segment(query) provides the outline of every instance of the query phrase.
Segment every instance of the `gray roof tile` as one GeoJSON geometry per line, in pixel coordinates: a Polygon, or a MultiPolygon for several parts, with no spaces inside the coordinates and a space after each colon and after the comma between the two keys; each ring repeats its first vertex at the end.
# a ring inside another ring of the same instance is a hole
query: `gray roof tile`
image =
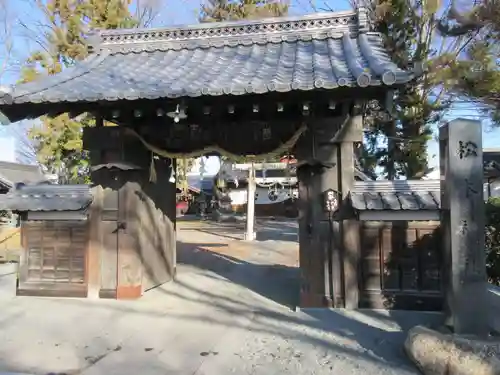
{"type": "Polygon", "coordinates": [[[409,193],[404,192],[406,193],[398,193],[396,194],[396,198],[400,205],[401,209],[406,210],[419,210],[420,206],[418,198],[413,192],[409,193]]]}
{"type": "Polygon", "coordinates": [[[500,150],[496,149],[484,149],[483,152],[483,162],[484,174],[486,178],[496,177],[500,176],[500,150]]]}
{"type": "Polygon", "coordinates": [[[10,162],[0,161],[0,183],[4,185],[8,188],[12,188],[15,184],[20,183],[36,183],[40,182],[45,181],[45,177],[42,173],[39,167],[35,165],[30,165],[15,163],[10,162]]]}
{"type": "Polygon", "coordinates": [[[432,210],[437,208],[435,207],[440,207],[440,191],[435,191],[423,192],[417,191],[413,193],[415,194],[415,195],[419,201],[419,206],[420,204],[421,209],[428,209],[432,210]]]}
{"type": "Polygon", "coordinates": [[[351,192],[350,195],[351,206],[355,209],[358,210],[362,210],[366,209],[366,203],[365,198],[363,193],[355,193],[351,192]]]}
{"type": "Polygon", "coordinates": [[[366,209],[373,210],[381,210],[385,209],[384,201],[382,199],[381,195],[377,193],[373,193],[367,192],[363,194],[366,206],[366,209]]]}
{"type": "Polygon", "coordinates": [[[102,31],[95,39],[100,39],[94,46],[95,52],[87,60],[52,77],[46,77],[35,82],[17,86],[7,95],[0,94],[0,110],[8,114],[8,106],[25,103],[83,102],[147,99],[209,95],[285,92],[296,90],[309,90],[317,88],[334,89],[340,86],[360,86],[404,84],[415,77],[414,72],[403,71],[393,63],[383,46],[380,34],[367,31],[366,12],[362,8],[356,12],[330,13],[312,15],[300,18],[287,18],[253,22],[217,23],[167,29],[102,31]]]}
{"type": "Polygon", "coordinates": [[[353,188],[350,193],[350,199],[352,207],[357,210],[436,210],[440,208],[440,180],[429,180],[407,181],[400,180],[398,181],[356,181],[353,188]]]}
{"type": "Polygon", "coordinates": [[[0,195],[0,209],[20,212],[31,211],[77,211],[87,208],[92,201],[92,194],[89,186],[85,185],[27,185],[17,190],[13,190],[6,194],[0,195]]]}
{"type": "Polygon", "coordinates": [[[384,204],[384,205],[383,209],[396,210],[398,210],[402,208],[402,203],[398,194],[376,193],[379,195],[380,199],[384,204]]]}

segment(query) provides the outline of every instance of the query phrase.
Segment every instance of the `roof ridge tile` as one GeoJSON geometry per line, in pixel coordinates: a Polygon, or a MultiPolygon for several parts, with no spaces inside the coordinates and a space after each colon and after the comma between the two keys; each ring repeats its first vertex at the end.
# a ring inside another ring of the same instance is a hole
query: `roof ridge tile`
{"type": "Polygon", "coordinates": [[[92,52],[98,52],[102,50],[116,52],[123,48],[127,51],[140,50],[149,51],[156,44],[168,44],[181,48],[201,48],[205,42],[207,47],[214,46],[213,43],[220,45],[241,44],[245,42],[258,42],[257,39],[262,39],[263,43],[270,42],[293,41],[310,38],[326,38],[334,36],[341,36],[346,33],[355,35],[369,31],[368,14],[366,8],[361,7],[352,11],[316,13],[298,17],[282,17],[257,20],[250,20],[208,23],[147,29],[130,29],[96,30],[90,39],[92,52]]]}

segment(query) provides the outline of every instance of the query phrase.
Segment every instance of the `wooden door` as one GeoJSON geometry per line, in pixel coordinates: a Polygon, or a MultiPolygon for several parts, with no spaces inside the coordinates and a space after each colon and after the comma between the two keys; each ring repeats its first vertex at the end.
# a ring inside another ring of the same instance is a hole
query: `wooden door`
{"type": "Polygon", "coordinates": [[[383,308],[408,310],[441,311],[443,303],[441,273],[442,263],[439,228],[425,223],[413,223],[409,226],[405,223],[394,223],[364,222],[361,231],[360,288],[360,308],[383,308]]]}
{"type": "Polygon", "coordinates": [[[119,191],[105,188],[104,192],[102,216],[101,215],[102,237],[102,250],[100,258],[101,264],[101,286],[99,294],[99,298],[110,298],[115,299],[117,294],[118,266],[119,238],[119,191]]]}
{"type": "Polygon", "coordinates": [[[49,221],[28,221],[22,223],[23,250],[20,261],[20,270],[17,295],[65,296],[74,297],[86,297],[87,293],[86,265],[86,252],[88,237],[88,221],[63,221],[51,220],[49,221]]]}
{"type": "Polygon", "coordinates": [[[115,299],[130,298],[138,298],[142,293],[142,275],[141,262],[137,254],[137,248],[133,229],[137,229],[131,216],[130,196],[136,197],[135,190],[129,185],[125,185],[118,190],[104,189],[103,208],[101,216],[102,233],[101,272],[101,286],[99,294],[100,298],[111,298],[115,299]]]}

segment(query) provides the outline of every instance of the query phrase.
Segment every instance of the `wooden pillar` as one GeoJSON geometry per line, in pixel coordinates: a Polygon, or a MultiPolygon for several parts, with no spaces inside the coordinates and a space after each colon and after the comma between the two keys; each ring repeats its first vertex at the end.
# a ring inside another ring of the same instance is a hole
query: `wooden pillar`
{"type": "Polygon", "coordinates": [[[357,263],[359,246],[356,242],[359,235],[357,231],[357,223],[353,221],[342,221],[343,208],[331,218],[323,206],[325,192],[330,189],[337,191],[344,200],[346,198],[354,182],[354,143],[362,141],[361,120],[359,116],[352,116],[351,103],[344,103],[342,117],[318,121],[311,124],[308,134],[297,144],[295,153],[300,166],[298,171],[299,195],[299,238],[301,279],[301,307],[344,307],[357,308],[357,263]],[[347,260],[344,253],[345,249],[349,251],[347,260]],[[349,290],[346,294],[346,285],[349,290]]]}
{"type": "Polygon", "coordinates": [[[90,207],[89,218],[89,236],[87,250],[86,267],[86,271],[88,290],[88,298],[96,299],[99,298],[99,292],[101,288],[101,257],[103,241],[102,234],[102,227],[101,223],[103,206],[103,190],[100,186],[93,188],[93,201],[90,207]]]}
{"type": "Polygon", "coordinates": [[[324,287],[329,285],[329,281],[325,277],[325,256],[322,244],[326,243],[327,239],[324,235],[325,231],[325,226],[321,224],[320,216],[322,208],[321,202],[318,198],[320,190],[319,177],[322,172],[321,167],[307,165],[298,168],[297,174],[299,187],[299,197],[298,201],[299,219],[299,257],[301,276],[300,303],[300,307],[325,307],[332,304],[332,297],[330,291],[324,287]]]}
{"type": "Polygon", "coordinates": [[[255,226],[254,228],[255,220],[255,202],[256,192],[255,171],[255,167],[253,162],[252,162],[248,172],[247,200],[246,224],[245,241],[252,241],[256,239],[255,226]]]}
{"type": "MultiPolygon", "coordinates": [[[[101,222],[102,216],[104,192],[101,186],[97,186],[92,190],[93,196],[93,201],[90,207],[90,210],[88,218],[89,222],[89,234],[86,258],[86,268],[87,286],[88,290],[87,297],[93,299],[99,298],[99,292],[101,288],[101,259],[103,240],[103,236],[101,222]]],[[[93,158],[98,164],[102,158],[102,151],[94,151],[93,158]]],[[[96,127],[102,128],[104,123],[102,116],[96,116],[96,127]]]]}
{"type": "Polygon", "coordinates": [[[331,143],[322,147],[325,151],[330,148],[328,159],[324,159],[327,163],[328,167],[324,169],[319,182],[318,193],[319,206],[321,210],[318,214],[320,225],[321,234],[319,238],[321,242],[320,246],[323,248],[323,259],[325,291],[325,298],[328,302],[326,307],[336,307],[340,308],[344,307],[345,302],[344,285],[344,267],[343,263],[342,228],[341,222],[338,217],[332,217],[324,211],[324,194],[329,188],[341,193],[341,166],[339,162],[341,157],[341,145],[337,143],[331,143]]]}
{"type": "MultiPolygon", "coordinates": [[[[342,243],[344,250],[344,260],[343,258],[344,270],[345,302],[345,307],[349,309],[358,309],[359,297],[358,268],[360,252],[360,238],[359,221],[353,218],[349,218],[342,221],[342,230],[343,234],[342,243]]],[[[341,183],[342,202],[345,202],[344,207],[350,205],[347,201],[349,192],[352,188],[354,183],[354,151],[352,142],[343,142],[341,145],[341,183]]]]}
{"type": "Polygon", "coordinates": [[[113,233],[118,233],[117,245],[117,298],[136,298],[145,290],[171,280],[175,276],[176,248],[175,229],[176,207],[176,183],[170,181],[170,170],[176,163],[162,158],[156,157],[136,139],[125,134],[121,127],[97,127],[84,129],[84,148],[90,151],[92,167],[100,167],[92,173],[93,183],[118,193],[120,206],[113,233]],[[156,173],[156,180],[150,174],[150,168],[153,163],[156,173]]]}
{"type": "Polygon", "coordinates": [[[488,335],[488,316],[486,286],[485,241],[484,235],[485,225],[485,217],[483,195],[483,172],[482,127],[479,121],[457,119],[439,128],[440,141],[441,199],[441,206],[445,275],[445,295],[449,320],[456,334],[488,335]]]}
{"type": "Polygon", "coordinates": [[[342,222],[342,238],[344,277],[345,307],[349,309],[355,309],[359,307],[359,291],[358,272],[360,257],[360,232],[359,221],[351,216],[350,208],[350,204],[348,200],[349,192],[353,189],[355,178],[355,147],[361,146],[363,139],[362,128],[363,130],[362,107],[358,104],[354,104],[350,110],[350,116],[348,126],[340,139],[340,173],[342,204],[341,210],[342,222]]]}

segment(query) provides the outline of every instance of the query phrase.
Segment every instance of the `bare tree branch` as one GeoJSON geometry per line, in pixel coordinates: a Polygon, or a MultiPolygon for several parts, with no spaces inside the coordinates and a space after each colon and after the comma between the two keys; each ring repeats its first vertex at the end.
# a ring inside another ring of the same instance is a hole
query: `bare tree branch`
{"type": "Polygon", "coordinates": [[[165,0],[135,0],[135,9],[134,16],[137,21],[138,19],[138,27],[143,27],[145,28],[152,27],[154,22],[160,15],[161,11],[165,4],[165,0]]]}
{"type": "Polygon", "coordinates": [[[11,67],[13,54],[13,42],[12,27],[11,18],[9,10],[7,6],[7,0],[0,0],[0,82],[1,84],[4,77],[11,67]]]}

